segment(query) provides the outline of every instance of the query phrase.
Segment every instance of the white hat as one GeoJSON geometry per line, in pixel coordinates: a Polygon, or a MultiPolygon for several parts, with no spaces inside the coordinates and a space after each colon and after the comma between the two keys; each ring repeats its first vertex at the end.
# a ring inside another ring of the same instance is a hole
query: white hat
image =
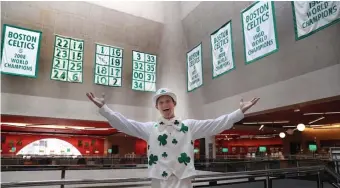
{"type": "Polygon", "coordinates": [[[173,93],[170,89],[166,88],[163,88],[159,89],[153,97],[153,104],[156,105],[157,100],[159,97],[167,95],[168,96],[172,97],[175,102],[177,102],[177,98],[175,94],[176,93],[173,93]]]}

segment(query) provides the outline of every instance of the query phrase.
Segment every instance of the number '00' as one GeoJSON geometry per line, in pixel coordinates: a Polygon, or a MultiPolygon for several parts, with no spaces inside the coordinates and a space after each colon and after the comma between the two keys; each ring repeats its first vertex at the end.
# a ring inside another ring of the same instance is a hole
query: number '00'
{"type": "Polygon", "coordinates": [[[136,78],[143,79],[144,76],[143,73],[134,72],[134,77],[136,78]]]}

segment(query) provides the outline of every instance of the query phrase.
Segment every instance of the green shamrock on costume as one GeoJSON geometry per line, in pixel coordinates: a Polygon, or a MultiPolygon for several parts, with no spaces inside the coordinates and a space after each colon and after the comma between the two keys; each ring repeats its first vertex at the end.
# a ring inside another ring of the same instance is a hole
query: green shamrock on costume
{"type": "Polygon", "coordinates": [[[191,145],[193,145],[193,141],[191,139],[191,145]]]}
{"type": "Polygon", "coordinates": [[[160,142],[160,146],[161,145],[165,146],[167,144],[167,140],[166,140],[168,136],[165,134],[161,135],[159,135],[158,140],[160,142]]]}
{"type": "Polygon", "coordinates": [[[188,131],[188,127],[186,126],[182,123],[181,127],[180,132],[186,133],[188,131]]]}
{"type": "Polygon", "coordinates": [[[184,163],[187,167],[187,163],[190,163],[190,157],[188,157],[186,153],[181,153],[180,157],[178,157],[178,162],[180,163],[184,163]]]}
{"type": "Polygon", "coordinates": [[[148,145],[148,151],[150,149],[150,145],[148,145]]]}
{"type": "Polygon", "coordinates": [[[158,160],[158,156],[151,154],[149,157],[149,165],[152,166],[152,164],[156,164],[156,163],[158,160]]]}
{"type": "Polygon", "coordinates": [[[162,177],[167,177],[168,175],[168,173],[164,171],[163,172],[162,177]]]}
{"type": "Polygon", "coordinates": [[[173,139],[172,142],[173,144],[177,144],[178,143],[176,139],[173,139]]]}
{"type": "Polygon", "coordinates": [[[177,120],[175,120],[174,124],[177,125],[179,124],[179,121],[177,120]]]}
{"type": "Polygon", "coordinates": [[[168,156],[166,152],[163,152],[162,157],[166,158],[168,156]]]}

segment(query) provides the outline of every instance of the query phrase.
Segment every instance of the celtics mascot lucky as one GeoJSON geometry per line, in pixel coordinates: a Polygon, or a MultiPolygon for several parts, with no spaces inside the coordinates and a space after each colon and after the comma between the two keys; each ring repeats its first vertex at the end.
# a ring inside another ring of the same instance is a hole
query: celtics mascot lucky
{"type": "Polygon", "coordinates": [[[104,94],[101,99],[96,97],[91,93],[87,93],[88,98],[99,108],[99,113],[108,120],[111,126],[126,134],[143,139],[148,143],[148,177],[152,179],[152,188],[192,188],[191,180],[196,174],[194,164],[194,140],[215,135],[225,130],[229,129],[237,122],[244,118],[244,113],[255,104],[260,98],[255,98],[247,102],[240,101],[240,108],[229,114],[225,114],[215,119],[199,120],[188,119],[182,120],[175,115],[175,107],[177,103],[177,97],[170,89],[164,88],[160,88],[153,97],[153,102],[156,108],[160,113],[160,117],[157,121],[149,122],[140,122],[128,119],[119,113],[111,110],[106,104],[104,98],[104,94]]]}

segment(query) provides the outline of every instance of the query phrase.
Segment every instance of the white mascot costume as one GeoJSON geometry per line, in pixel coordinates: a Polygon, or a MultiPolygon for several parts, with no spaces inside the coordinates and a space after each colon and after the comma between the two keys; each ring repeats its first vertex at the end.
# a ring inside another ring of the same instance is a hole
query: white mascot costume
{"type": "MultiPolygon", "coordinates": [[[[144,139],[148,144],[148,177],[152,179],[152,188],[192,188],[191,180],[195,176],[194,157],[194,140],[215,135],[225,130],[229,129],[237,122],[244,118],[244,114],[241,109],[239,109],[229,114],[223,115],[215,119],[201,120],[193,120],[191,119],[181,120],[176,117],[169,119],[159,118],[159,120],[155,122],[139,122],[125,118],[122,114],[113,111],[105,104],[99,109],[99,113],[107,119],[111,126],[129,135],[144,139]]],[[[177,103],[177,97],[172,91],[166,88],[163,88],[158,90],[153,98],[154,105],[160,96],[168,95],[177,103]]]]}

